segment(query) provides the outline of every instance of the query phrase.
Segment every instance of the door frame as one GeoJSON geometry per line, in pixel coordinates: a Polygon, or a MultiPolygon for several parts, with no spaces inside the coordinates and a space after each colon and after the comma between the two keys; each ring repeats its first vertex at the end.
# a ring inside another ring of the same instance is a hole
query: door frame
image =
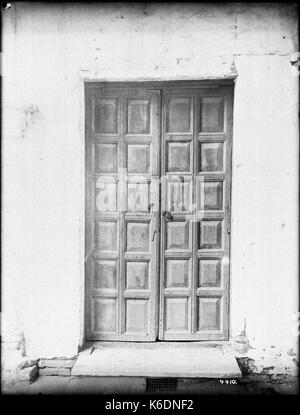
{"type": "MultiPolygon", "coordinates": [[[[234,84],[235,78],[230,79],[204,80],[186,80],[142,81],[106,81],[84,80],[83,84],[84,102],[84,106],[83,110],[84,116],[84,133],[85,161],[86,159],[86,146],[87,148],[86,137],[87,120],[86,113],[86,89],[95,88],[100,90],[103,88],[141,88],[158,89],[162,92],[171,89],[203,88],[212,90],[221,86],[230,88],[230,102],[231,110],[227,112],[228,134],[228,148],[226,152],[226,162],[229,166],[228,174],[229,178],[227,188],[229,192],[228,200],[230,213],[229,220],[229,225],[231,229],[232,218],[231,214],[232,184],[232,152],[233,118],[233,106],[234,84]]],[[[195,341],[205,343],[209,343],[217,341],[221,343],[229,341],[231,336],[231,316],[230,312],[231,284],[231,266],[229,266],[228,275],[228,302],[227,306],[228,320],[228,336],[216,340],[204,339],[193,339],[187,340],[188,342],[195,341]]],[[[157,300],[156,309],[158,313],[157,317],[159,321],[159,312],[161,305],[161,267],[162,255],[161,251],[163,232],[159,232],[157,255],[158,256],[157,265],[157,300]]],[[[87,286],[88,282],[86,276],[86,252],[84,252],[84,293],[83,298],[84,306],[83,327],[82,334],[83,342],[91,343],[93,340],[86,340],[86,332],[88,312],[87,307],[87,286]]],[[[160,119],[162,122],[163,116],[163,101],[161,92],[160,99],[160,119]]],[[[159,323],[156,326],[156,341],[170,341],[169,339],[159,340],[159,323]]],[[[159,170],[161,176],[162,170],[162,154],[159,160],[159,170]]],[[[229,263],[231,263],[231,251],[229,246],[228,254],[229,258],[229,263]]],[[[162,123],[161,123],[159,139],[162,140],[162,123]]],[[[87,216],[86,201],[84,204],[84,215],[87,216]]],[[[161,184],[158,196],[162,196],[161,184]]],[[[83,172],[86,179],[86,165],[83,172]]],[[[95,344],[103,340],[94,340],[95,344]]],[[[86,233],[84,230],[84,241],[86,233]]],[[[85,199],[86,190],[83,198],[85,199]]],[[[161,202],[160,204],[160,213],[161,211],[161,202]]],[[[175,342],[181,340],[172,340],[175,342]]],[[[103,341],[109,341],[104,339],[103,341]]]]}

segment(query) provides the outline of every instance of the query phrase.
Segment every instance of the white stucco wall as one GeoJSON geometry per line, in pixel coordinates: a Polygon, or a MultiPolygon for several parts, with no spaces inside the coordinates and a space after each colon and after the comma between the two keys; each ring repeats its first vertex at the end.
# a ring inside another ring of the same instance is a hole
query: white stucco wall
{"type": "Polygon", "coordinates": [[[210,79],[237,76],[235,83],[232,192],[231,315],[232,336],[239,335],[245,318],[251,346],[269,349],[273,345],[280,349],[296,348],[297,326],[294,322],[297,310],[298,174],[298,77],[291,70],[290,55],[298,51],[297,36],[297,11],[292,4],[164,4],[62,4],[17,3],[4,12],[3,67],[3,186],[2,190],[3,234],[2,322],[4,339],[10,339],[24,331],[26,355],[34,357],[73,356],[82,340],[83,316],[84,206],[84,133],[83,80],[131,80],[210,79]]]}

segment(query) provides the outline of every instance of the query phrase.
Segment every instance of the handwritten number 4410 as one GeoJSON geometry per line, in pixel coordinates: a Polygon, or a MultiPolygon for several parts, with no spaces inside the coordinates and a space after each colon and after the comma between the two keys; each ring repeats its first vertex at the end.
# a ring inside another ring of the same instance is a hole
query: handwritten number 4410
{"type": "Polygon", "coordinates": [[[223,384],[226,385],[236,385],[237,383],[238,382],[234,379],[220,379],[219,381],[223,386],[223,384]]]}

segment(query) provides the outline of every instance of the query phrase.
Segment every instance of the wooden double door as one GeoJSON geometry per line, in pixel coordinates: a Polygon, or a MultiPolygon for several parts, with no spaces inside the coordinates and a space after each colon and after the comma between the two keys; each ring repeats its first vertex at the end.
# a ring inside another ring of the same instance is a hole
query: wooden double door
{"type": "Polygon", "coordinates": [[[231,182],[232,91],[232,85],[187,82],[154,84],[87,83],[85,88],[86,130],[86,178],[85,315],[86,340],[150,341],[161,340],[224,340],[228,339],[229,299],[230,196],[231,182]]]}

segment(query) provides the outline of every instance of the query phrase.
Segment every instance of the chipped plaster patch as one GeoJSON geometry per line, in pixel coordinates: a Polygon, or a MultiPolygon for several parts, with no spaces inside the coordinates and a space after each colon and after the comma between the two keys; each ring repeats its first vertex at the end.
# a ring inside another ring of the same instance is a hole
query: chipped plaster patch
{"type": "Polygon", "coordinates": [[[295,356],[291,356],[284,350],[273,345],[272,346],[261,348],[252,348],[242,354],[236,354],[236,357],[240,364],[247,373],[253,373],[262,374],[266,373],[272,375],[278,374],[286,375],[297,376],[298,372],[298,361],[295,356]]]}

